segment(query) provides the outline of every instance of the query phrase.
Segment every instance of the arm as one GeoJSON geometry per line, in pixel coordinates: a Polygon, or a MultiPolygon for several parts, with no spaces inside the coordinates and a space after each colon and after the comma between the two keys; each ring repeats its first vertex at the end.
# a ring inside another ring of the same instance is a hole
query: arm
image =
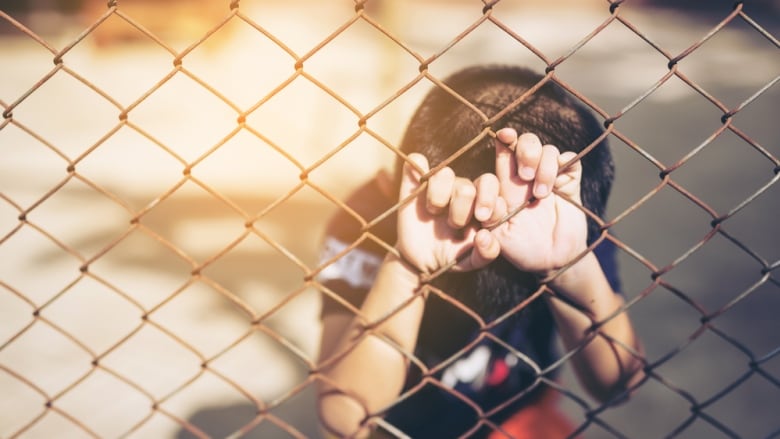
{"type": "Polygon", "coordinates": [[[388,255],[379,270],[375,283],[360,310],[360,318],[341,313],[332,313],[325,317],[320,356],[320,363],[327,361],[334,355],[344,355],[322,370],[328,380],[319,382],[319,410],[323,427],[329,432],[340,437],[349,436],[365,436],[370,430],[362,424],[366,417],[381,410],[391,403],[401,391],[404,383],[408,361],[398,349],[382,338],[386,337],[398,344],[401,350],[411,352],[414,348],[424,306],[422,295],[416,295],[419,277],[394,255],[388,255]],[[370,324],[386,316],[389,310],[400,309],[372,331],[365,332],[363,322],[370,324]]]}
{"type": "MultiPolygon", "coordinates": [[[[640,362],[619,344],[640,350],[626,313],[620,313],[598,329],[604,336],[590,337],[589,332],[593,322],[600,323],[621,306],[623,300],[612,291],[594,255],[586,252],[586,220],[580,206],[581,165],[577,161],[560,174],[558,169],[574,157],[573,153],[560,154],[554,146],[542,146],[534,135],[518,136],[512,129],[499,131],[496,149],[496,174],[485,174],[473,182],[456,178],[447,167],[431,176],[425,192],[399,209],[397,249],[407,262],[402,262],[393,254],[385,260],[358,316],[329,316],[324,322],[321,361],[324,377],[319,390],[319,409],[324,428],[339,436],[365,435],[370,431],[364,420],[392,404],[403,386],[409,361],[402,352],[413,352],[425,304],[419,291],[418,272],[433,272],[454,260],[460,260],[454,270],[470,270],[480,268],[501,254],[521,270],[547,276],[585,254],[579,261],[566,269],[548,284],[557,294],[548,300],[565,347],[578,350],[573,363],[583,385],[597,398],[606,399],[619,393],[629,383],[640,378],[640,362]],[[510,212],[532,199],[537,201],[500,223],[510,212]],[[469,225],[472,217],[483,224],[482,230],[469,225]],[[566,301],[578,304],[587,314],[569,305],[566,301]],[[515,146],[514,152],[503,145],[515,146]]],[[[413,153],[410,157],[415,166],[405,165],[401,188],[402,201],[419,188],[421,175],[428,172],[427,160],[413,153]]]]}
{"type": "Polygon", "coordinates": [[[546,297],[566,350],[582,348],[572,357],[574,369],[584,387],[597,399],[604,401],[619,394],[642,378],[641,361],[623,346],[641,354],[641,348],[626,311],[611,317],[623,304],[622,297],[613,291],[595,255],[586,249],[587,228],[585,215],[581,209],[580,185],[582,169],[578,161],[560,172],[560,168],[573,159],[576,154],[569,152],[561,154],[554,146],[541,144],[536,136],[528,134],[518,137],[514,129],[499,130],[496,148],[496,178],[500,187],[500,195],[509,211],[525,203],[533,196],[536,201],[493,230],[493,235],[501,244],[501,253],[520,269],[547,277],[581,256],[579,260],[555,276],[548,285],[555,293],[546,297]],[[594,323],[601,324],[595,337],[590,337],[590,329],[594,323]]]}
{"type": "MultiPolygon", "coordinates": [[[[465,227],[470,221],[478,191],[473,182],[455,177],[450,169],[445,168],[431,176],[424,192],[398,210],[398,241],[395,246],[406,261],[391,253],[385,259],[357,316],[333,313],[324,317],[320,357],[324,379],[319,381],[318,398],[320,416],[323,427],[335,436],[366,436],[371,430],[365,422],[368,416],[375,415],[392,404],[402,390],[409,362],[403,352],[414,353],[425,304],[425,290],[420,290],[419,273],[434,271],[475,247],[477,249],[455,269],[470,270],[483,265],[497,256],[500,250],[497,243],[489,239],[490,231],[465,227]]],[[[411,154],[414,165],[405,165],[400,196],[403,201],[421,186],[420,177],[428,171],[427,160],[419,154],[411,154]]]]}
{"type": "Polygon", "coordinates": [[[567,350],[576,349],[583,346],[572,358],[573,367],[582,385],[598,400],[604,402],[617,396],[644,378],[641,372],[642,362],[632,351],[642,355],[642,348],[635,334],[628,313],[624,311],[612,316],[624,303],[622,296],[614,293],[607,280],[595,255],[591,252],[558,276],[551,284],[557,295],[562,295],[576,301],[577,308],[556,296],[545,296],[553,315],[564,346],[567,350]],[[586,342],[594,323],[603,323],[593,338],[586,342]]]}

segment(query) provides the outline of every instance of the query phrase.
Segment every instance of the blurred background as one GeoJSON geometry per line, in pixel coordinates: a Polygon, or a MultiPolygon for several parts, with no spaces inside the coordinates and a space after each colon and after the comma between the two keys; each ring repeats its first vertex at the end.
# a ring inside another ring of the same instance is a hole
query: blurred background
{"type": "MultiPolygon", "coordinates": [[[[420,75],[419,66],[429,60],[427,74],[440,79],[463,66],[481,63],[522,64],[541,71],[556,61],[555,77],[578,92],[614,122],[616,134],[609,136],[618,171],[607,219],[624,247],[619,257],[625,293],[654,373],[629,403],[598,413],[583,435],[587,438],[724,437],[767,438],[780,436],[780,285],[776,267],[780,258],[777,112],[780,93],[779,1],[746,1],[737,6],[738,16],[717,28],[734,10],[734,1],[628,1],[618,7],[615,20],[608,1],[500,1],[484,19],[481,1],[368,1],[363,9],[351,1],[241,1],[152,0],[2,1],[0,8],[0,370],[0,437],[227,437],[245,427],[241,437],[318,437],[311,371],[315,366],[319,331],[319,291],[304,280],[317,266],[317,249],[325,223],[355,186],[383,168],[390,169],[406,122],[432,82],[420,75]],[[677,75],[663,82],[671,58],[688,53],[677,61],[677,75]],[[534,52],[501,28],[518,34],[534,52]],[[724,113],[734,114],[724,130],[724,113]]],[[[565,408],[577,422],[586,422],[591,403],[567,372],[563,381],[584,403],[567,398],[565,408]]]]}

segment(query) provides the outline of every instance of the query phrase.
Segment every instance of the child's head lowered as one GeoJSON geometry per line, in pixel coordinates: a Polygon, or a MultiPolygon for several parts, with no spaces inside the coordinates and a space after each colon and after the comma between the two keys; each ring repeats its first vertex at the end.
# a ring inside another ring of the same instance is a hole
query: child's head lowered
{"type": "MultiPolygon", "coordinates": [[[[547,82],[490,126],[494,132],[504,128],[512,128],[520,133],[535,133],[543,143],[557,146],[561,152],[568,151],[580,152],[603,134],[601,126],[591,112],[563,89],[552,82],[547,82]]],[[[406,155],[415,152],[423,154],[433,168],[479,136],[485,127],[484,118],[445,89],[435,86],[425,98],[411,119],[400,148],[406,155]]],[[[491,264],[475,273],[448,273],[440,284],[447,292],[458,298],[478,307],[485,313],[493,314],[506,310],[537,288],[534,277],[520,273],[500,257],[491,264]]],[[[461,70],[443,81],[447,86],[490,118],[502,111],[542,80],[542,76],[523,68],[507,66],[479,66],[461,70]]],[[[581,187],[583,206],[598,216],[603,216],[614,173],[612,159],[605,141],[582,156],[583,173],[581,187]]],[[[449,165],[458,176],[473,179],[487,172],[495,172],[495,160],[494,139],[486,134],[482,139],[449,165]]],[[[598,226],[594,221],[588,220],[589,241],[597,237],[598,226]]]]}

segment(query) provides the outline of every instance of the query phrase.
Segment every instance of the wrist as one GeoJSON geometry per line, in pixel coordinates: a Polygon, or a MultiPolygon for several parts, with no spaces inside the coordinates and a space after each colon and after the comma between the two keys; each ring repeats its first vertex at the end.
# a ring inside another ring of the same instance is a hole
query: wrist
{"type": "Polygon", "coordinates": [[[364,328],[391,340],[396,344],[411,349],[415,346],[417,333],[424,308],[427,289],[421,287],[418,271],[408,265],[395,254],[388,253],[385,257],[373,286],[362,305],[361,312],[364,328]]]}
{"type": "Polygon", "coordinates": [[[550,287],[556,290],[567,291],[575,289],[589,278],[595,269],[600,271],[600,265],[597,258],[592,252],[588,252],[570,265],[547,273],[545,279],[549,279],[548,283],[550,287]]]}
{"type": "Polygon", "coordinates": [[[607,279],[595,254],[589,252],[570,266],[555,274],[548,284],[557,295],[563,296],[588,313],[597,320],[611,313],[616,309],[614,300],[616,296],[607,279]]]}
{"type": "Polygon", "coordinates": [[[401,287],[406,287],[403,289],[417,289],[420,285],[420,271],[410,262],[405,259],[400,253],[388,252],[383,262],[382,267],[383,274],[388,275],[392,278],[394,283],[401,287]]]}

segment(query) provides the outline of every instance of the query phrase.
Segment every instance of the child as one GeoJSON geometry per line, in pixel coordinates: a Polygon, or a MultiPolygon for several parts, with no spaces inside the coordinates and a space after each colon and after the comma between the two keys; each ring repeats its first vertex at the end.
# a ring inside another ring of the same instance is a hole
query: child
{"type": "Polygon", "coordinates": [[[361,224],[345,211],[335,216],[328,228],[322,262],[330,261],[317,278],[324,286],[320,362],[323,374],[319,389],[319,414],[326,433],[339,437],[386,433],[423,438],[468,436],[549,438],[566,437],[573,431],[555,408],[554,392],[548,385],[555,377],[554,334],[557,330],[566,349],[577,351],[570,359],[582,385],[598,400],[609,401],[621,396],[641,378],[640,347],[626,312],[615,313],[623,306],[616,274],[614,247],[607,239],[588,251],[601,234],[600,227],[580,208],[602,217],[613,178],[613,165],[606,142],[602,141],[576,161],[575,156],[603,133],[594,116],[551,81],[530,92],[544,78],[520,67],[485,66],[464,69],[444,81],[450,90],[437,86],[427,95],[410,122],[401,145],[408,160],[399,159],[395,182],[383,173],[356,191],[346,204],[368,222],[402,202],[397,212],[367,231],[383,241],[391,251],[361,231],[361,224]],[[422,182],[429,171],[471,142],[466,152],[422,182]],[[494,140],[485,129],[485,120],[500,115],[489,127],[496,131],[494,140]],[[333,257],[358,241],[358,245],[332,262],[333,257]],[[426,276],[451,266],[428,283],[426,276]]]}

